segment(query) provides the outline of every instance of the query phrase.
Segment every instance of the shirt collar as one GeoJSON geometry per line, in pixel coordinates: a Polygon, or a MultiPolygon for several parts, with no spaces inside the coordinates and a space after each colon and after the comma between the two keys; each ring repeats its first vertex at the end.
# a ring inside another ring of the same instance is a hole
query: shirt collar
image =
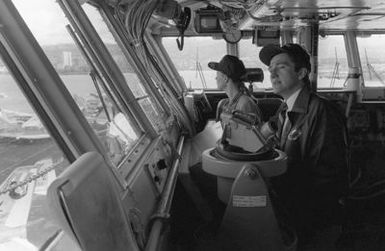
{"type": "Polygon", "coordinates": [[[294,105],[296,100],[297,100],[297,98],[302,89],[301,87],[300,89],[299,89],[293,93],[290,97],[285,100],[285,104],[286,103],[288,108],[287,111],[292,111],[294,105]]]}

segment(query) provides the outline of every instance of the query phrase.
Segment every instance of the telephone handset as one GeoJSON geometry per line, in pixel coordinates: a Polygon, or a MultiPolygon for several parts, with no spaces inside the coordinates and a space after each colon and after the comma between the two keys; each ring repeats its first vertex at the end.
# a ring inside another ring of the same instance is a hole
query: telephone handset
{"type": "Polygon", "coordinates": [[[179,37],[176,39],[179,51],[183,50],[184,42],[184,33],[186,29],[187,29],[191,19],[191,9],[187,7],[185,7],[179,18],[177,20],[173,20],[176,22],[176,28],[178,29],[181,41],[179,41],[179,37]]]}

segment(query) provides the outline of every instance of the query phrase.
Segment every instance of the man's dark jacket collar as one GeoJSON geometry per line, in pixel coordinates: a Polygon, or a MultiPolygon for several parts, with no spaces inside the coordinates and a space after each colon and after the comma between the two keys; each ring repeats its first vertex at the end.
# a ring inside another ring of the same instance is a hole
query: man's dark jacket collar
{"type": "Polygon", "coordinates": [[[306,113],[308,112],[309,98],[310,100],[311,91],[308,87],[304,86],[300,92],[297,98],[291,111],[291,112],[300,113],[306,113]]]}

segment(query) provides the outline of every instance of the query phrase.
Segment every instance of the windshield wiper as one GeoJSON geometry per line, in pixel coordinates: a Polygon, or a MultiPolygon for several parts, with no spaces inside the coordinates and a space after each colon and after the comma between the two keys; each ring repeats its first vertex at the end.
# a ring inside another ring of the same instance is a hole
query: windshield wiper
{"type": "Polygon", "coordinates": [[[378,73],[377,73],[375,69],[371,64],[368,59],[366,48],[365,47],[365,52],[366,62],[367,62],[366,64],[368,68],[368,70],[370,81],[372,78],[372,73],[374,74],[377,79],[381,82],[381,84],[385,86],[385,82],[384,81],[378,73]]]}
{"type": "Polygon", "coordinates": [[[336,46],[335,48],[335,57],[336,59],[332,75],[330,86],[332,88],[334,88],[335,81],[336,79],[340,79],[339,72],[339,68],[340,62],[339,64],[337,53],[336,46]]]}
{"type": "Polygon", "coordinates": [[[111,123],[111,118],[108,111],[107,107],[103,98],[102,93],[100,89],[99,84],[102,85],[103,89],[107,94],[108,97],[113,97],[104,83],[96,68],[96,67],[82,45],[79,39],[70,25],[67,25],[66,27],[69,33],[73,39],[80,51],[83,56],[91,69],[89,74],[93,82],[106,115],[107,120],[111,123]]]}
{"type": "Polygon", "coordinates": [[[197,47],[196,62],[196,73],[199,74],[203,89],[207,89],[207,85],[204,74],[202,68],[201,63],[200,65],[199,58],[198,49],[197,47]]]}

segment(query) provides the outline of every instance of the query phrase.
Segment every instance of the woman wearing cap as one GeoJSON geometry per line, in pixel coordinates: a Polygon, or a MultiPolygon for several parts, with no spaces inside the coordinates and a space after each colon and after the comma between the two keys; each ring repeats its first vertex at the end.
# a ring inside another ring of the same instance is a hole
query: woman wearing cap
{"type": "Polygon", "coordinates": [[[234,56],[230,55],[226,55],[218,62],[210,62],[208,65],[210,68],[217,71],[216,79],[217,83],[218,89],[225,91],[228,98],[222,100],[218,103],[217,116],[218,121],[222,112],[226,112],[231,113],[236,110],[256,117],[256,121],[257,123],[261,121],[261,115],[260,111],[241,79],[246,73],[245,67],[242,61],[238,58],[234,56]]]}
{"type": "MultiPolygon", "coordinates": [[[[211,62],[207,65],[212,69],[217,71],[216,81],[217,80],[218,89],[225,91],[228,97],[219,102],[217,110],[217,120],[219,120],[220,114],[223,112],[227,112],[231,113],[236,110],[254,116],[257,123],[260,121],[260,112],[256,104],[247,91],[241,78],[246,72],[243,62],[236,57],[229,55],[225,55],[219,63],[211,62]]],[[[203,196],[207,201],[213,211],[213,218],[208,227],[215,231],[219,226],[226,206],[218,199],[217,192],[217,178],[211,174],[204,172],[200,163],[189,168],[191,176],[201,191],[203,196]]]]}

